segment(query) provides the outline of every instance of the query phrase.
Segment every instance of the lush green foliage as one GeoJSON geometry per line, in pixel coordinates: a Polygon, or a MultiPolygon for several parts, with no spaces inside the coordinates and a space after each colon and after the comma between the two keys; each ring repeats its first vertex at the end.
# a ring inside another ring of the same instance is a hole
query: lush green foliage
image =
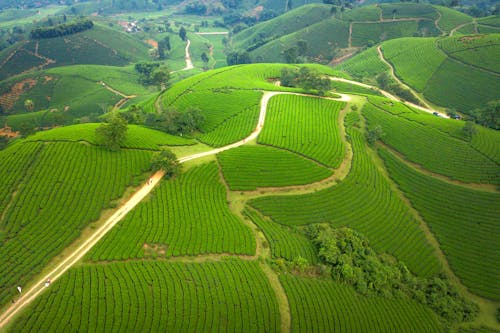
{"type": "Polygon", "coordinates": [[[366,297],[356,293],[352,287],[334,282],[330,279],[299,278],[289,274],[281,274],[280,280],[284,287],[287,294],[291,310],[292,322],[292,332],[343,332],[347,331],[352,332],[442,332],[438,318],[430,309],[414,301],[405,299],[389,299],[382,297],[366,297]]]}
{"type": "Polygon", "coordinates": [[[381,152],[392,177],[432,229],[441,244],[442,249],[446,253],[451,266],[464,284],[474,292],[492,299],[500,300],[500,289],[497,282],[498,280],[499,268],[496,264],[500,259],[500,250],[498,240],[500,233],[500,228],[497,222],[500,211],[500,194],[475,190],[447,183],[422,174],[416,171],[399,161],[392,155],[383,150],[381,152]]]}
{"type": "Polygon", "coordinates": [[[154,171],[162,170],[164,173],[164,177],[168,179],[173,177],[179,175],[181,171],[181,167],[179,163],[175,154],[168,149],[162,148],[159,152],[154,155],[153,156],[151,164],[151,169],[154,171]]]}
{"type": "Polygon", "coordinates": [[[441,29],[447,32],[449,32],[454,28],[462,24],[472,21],[472,17],[460,12],[447,7],[439,6],[434,6],[436,10],[440,12],[442,16],[438,21],[438,24],[441,29]]]}
{"type": "Polygon", "coordinates": [[[453,138],[437,129],[390,114],[369,103],[364,106],[363,113],[370,126],[380,125],[385,134],[382,138],[384,142],[398,151],[411,161],[418,164],[431,171],[436,172],[461,181],[475,183],[491,183],[498,184],[500,181],[499,166],[494,162],[477,151],[467,142],[459,139],[453,138]]]}
{"type": "Polygon", "coordinates": [[[477,315],[478,309],[477,305],[466,300],[458,294],[457,290],[452,286],[448,280],[437,277],[426,279],[418,279],[410,273],[404,263],[396,261],[392,257],[375,253],[370,247],[367,239],[350,228],[341,228],[333,229],[328,225],[323,225],[310,232],[318,249],[320,259],[328,266],[332,277],[336,280],[352,284],[359,293],[366,294],[379,294],[387,297],[396,296],[404,296],[409,297],[429,306],[446,321],[450,324],[473,320],[477,315]]]}
{"type": "Polygon", "coordinates": [[[71,270],[47,292],[35,302],[31,309],[14,324],[12,330],[17,332],[46,331],[91,331],[95,332],[112,331],[215,332],[229,331],[246,332],[278,332],[280,325],[280,319],[277,302],[270,284],[256,262],[245,262],[238,259],[214,263],[191,264],[156,262],[122,262],[103,265],[84,265],[71,270]]]}
{"type": "Polygon", "coordinates": [[[380,6],[382,13],[382,18],[387,19],[412,18],[420,18],[437,19],[438,15],[434,7],[428,4],[410,3],[397,3],[393,4],[381,4],[380,6]]]}
{"type": "Polygon", "coordinates": [[[141,204],[132,211],[117,228],[113,229],[90,253],[88,257],[93,261],[102,260],[154,257],[164,257],[184,255],[196,255],[206,253],[223,253],[254,254],[255,248],[255,241],[252,236],[250,229],[231,213],[226,202],[226,191],[221,181],[216,163],[209,163],[189,170],[171,181],[164,181],[154,193],[150,200],[141,204]],[[161,251],[150,253],[149,249],[154,246],[161,247],[161,251]]]}
{"type": "Polygon", "coordinates": [[[368,43],[374,44],[388,39],[392,39],[401,37],[412,36],[418,29],[418,22],[414,21],[387,21],[389,22],[375,23],[353,23],[352,42],[353,46],[362,46],[368,43]]]}
{"type": "Polygon", "coordinates": [[[379,74],[388,70],[388,67],[379,59],[376,48],[372,47],[360,53],[354,57],[347,60],[343,62],[335,67],[348,73],[354,77],[359,79],[366,78],[372,78],[379,74]]]}
{"type": "MultiPolygon", "coordinates": [[[[149,149],[158,150],[160,146],[166,145],[171,146],[177,146],[190,145],[195,144],[193,140],[183,138],[174,136],[158,131],[135,125],[128,125],[127,138],[121,147],[128,148],[149,149]]],[[[28,141],[86,141],[92,144],[97,144],[97,140],[95,136],[95,131],[99,124],[82,124],[57,128],[49,131],[39,132],[27,138],[28,141]]]]}
{"type": "Polygon", "coordinates": [[[218,155],[224,177],[231,190],[254,190],[259,187],[275,187],[295,185],[303,185],[319,181],[331,175],[331,171],[320,165],[290,152],[271,147],[261,146],[243,146],[238,148],[226,151],[218,155]]]}
{"type": "Polygon", "coordinates": [[[422,275],[431,275],[439,271],[439,265],[417,222],[410,213],[402,200],[392,191],[390,183],[378,169],[373,160],[366,146],[362,134],[357,130],[353,129],[348,132],[352,141],[354,155],[350,173],[342,182],[335,186],[306,195],[272,196],[254,199],[249,202],[251,206],[257,209],[264,215],[271,217],[274,221],[286,225],[300,225],[329,222],[335,226],[348,226],[365,234],[377,252],[387,252],[395,256],[406,264],[412,272],[422,275]]]}
{"type": "Polygon", "coordinates": [[[1,188],[16,195],[3,195],[0,207],[4,207],[0,228],[2,232],[2,245],[0,249],[0,257],[5,258],[0,264],[0,268],[2,272],[0,284],[4,286],[0,291],[0,303],[5,303],[13,294],[16,285],[25,285],[52,258],[76,238],[87,224],[98,219],[102,209],[106,208],[111,201],[120,197],[133,179],[149,167],[150,153],[143,151],[133,151],[109,152],[103,149],[77,143],[37,143],[25,142],[0,152],[1,188]],[[20,172],[13,172],[11,162],[19,162],[15,166],[20,172]],[[31,151],[29,158],[22,152],[31,151]]]}
{"type": "Polygon", "coordinates": [[[48,27],[41,27],[34,29],[30,32],[30,37],[33,39],[39,39],[52,38],[64,36],[73,34],[87,30],[91,29],[93,26],[93,22],[89,20],[85,20],[81,21],[62,24],[54,26],[48,27]]]}
{"type": "Polygon", "coordinates": [[[265,218],[256,211],[250,208],[248,208],[244,211],[246,216],[250,218],[263,232],[267,240],[268,240],[272,255],[274,259],[284,259],[290,262],[292,262],[300,257],[306,259],[309,264],[316,264],[318,261],[317,255],[312,243],[310,241],[303,233],[291,227],[282,225],[265,218]]]}
{"type": "Polygon", "coordinates": [[[112,151],[117,151],[122,146],[126,139],[127,133],[128,128],[126,120],[118,114],[111,114],[106,117],[106,122],[97,127],[95,131],[95,135],[98,143],[103,146],[112,151]]]}
{"type": "Polygon", "coordinates": [[[500,133],[497,131],[479,126],[475,127],[477,132],[473,135],[471,144],[475,148],[481,152],[486,155],[498,164],[500,164],[500,133]]]}
{"type": "Polygon", "coordinates": [[[308,91],[317,91],[319,95],[323,96],[325,93],[331,89],[331,79],[323,77],[320,73],[313,70],[307,67],[302,67],[299,69],[293,69],[283,68],[280,78],[282,86],[289,87],[299,87],[304,89],[308,91]]]}
{"type": "Polygon", "coordinates": [[[341,138],[339,124],[339,112],[346,104],[318,98],[289,95],[279,95],[273,97],[269,102],[266,117],[266,125],[258,139],[259,143],[287,149],[313,159],[327,166],[338,167],[343,159],[345,152],[345,145],[341,138]]]}

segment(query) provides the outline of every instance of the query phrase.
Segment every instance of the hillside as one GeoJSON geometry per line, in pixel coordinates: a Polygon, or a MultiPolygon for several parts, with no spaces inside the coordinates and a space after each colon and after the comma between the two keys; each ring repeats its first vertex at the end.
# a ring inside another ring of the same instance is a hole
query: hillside
{"type": "Polygon", "coordinates": [[[259,24],[237,33],[233,38],[232,44],[235,49],[242,49],[248,51],[254,62],[301,62],[305,59],[317,62],[328,63],[332,60],[353,54],[357,49],[372,45],[390,39],[416,36],[423,37],[438,36],[449,33],[454,29],[473,22],[471,17],[445,7],[426,4],[397,3],[373,5],[344,10],[338,7],[327,5],[313,4],[300,7],[273,19],[259,24]],[[300,45],[299,41],[305,41],[307,45],[300,45]]]}
{"type": "MultiPolygon", "coordinates": [[[[201,73],[176,83],[160,95],[138,105],[146,114],[174,108],[183,114],[193,107],[200,109],[205,119],[192,140],[129,124],[129,134],[120,151],[112,153],[97,145],[95,133],[98,124],[83,124],[49,130],[18,140],[0,152],[0,208],[0,249],[3,258],[0,297],[0,327],[8,332],[53,331],[134,331],[140,326],[142,331],[344,332],[347,326],[355,332],[444,332],[449,329],[500,328],[495,318],[500,299],[497,282],[500,247],[498,241],[500,136],[498,132],[475,125],[472,137],[463,131],[463,121],[441,118],[396,100],[380,97],[381,93],[348,80],[343,73],[318,65],[253,64],[227,67],[201,73]],[[346,78],[323,98],[310,90],[278,85],[283,68],[296,69],[306,66],[328,76],[346,78]],[[165,145],[176,153],[184,171],[171,180],[148,171],[152,155],[165,145]],[[24,303],[33,293],[39,293],[30,304],[24,303]],[[375,127],[384,132],[372,140],[375,127]],[[24,290],[20,296],[15,288],[20,284],[24,290]],[[133,199],[140,192],[144,200],[133,199]]],[[[458,42],[441,46],[452,47],[457,57],[470,58],[458,42]]],[[[495,68],[484,61],[484,70],[495,68]]]]}
{"type": "MultiPolygon", "coordinates": [[[[431,102],[442,107],[451,108],[470,115],[474,109],[484,107],[488,102],[500,99],[500,71],[497,56],[500,52],[500,34],[488,35],[462,35],[443,38],[406,38],[393,40],[382,43],[380,48],[384,59],[394,68],[394,74],[403,82],[431,102]]],[[[372,80],[381,73],[388,72],[389,68],[383,61],[375,49],[368,49],[336,67],[361,80],[372,80]]]]}
{"type": "Polygon", "coordinates": [[[92,29],[67,36],[37,40],[27,40],[16,44],[0,52],[0,81],[12,76],[30,71],[77,64],[88,64],[121,66],[148,58],[148,47],[124,33],[96,24],[92,29]]]}

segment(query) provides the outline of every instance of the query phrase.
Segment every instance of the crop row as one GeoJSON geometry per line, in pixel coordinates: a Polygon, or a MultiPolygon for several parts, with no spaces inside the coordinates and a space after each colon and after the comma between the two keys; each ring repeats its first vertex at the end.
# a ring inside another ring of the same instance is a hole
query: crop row
{"type": "Polygon", "coordinates": [[[211,131],[203,135],[199,139],[200,141],[214,147],[220,147],[241,140],[249,135],[255,128],[258,122],[260,107],[257,103],[254,105],[248,106],[241,112],[226,119],[211,131]]]}
{"type": "Polygon", "coordinates": [[[339,112],[346,104],[324,99],[291,95],[279,95],[273,97],[269,102],[266,117],[266,125],[258,138],[258,142],[292,151],[313,159],[327,166],[338,167],[343,159],[345,152],[345,145],[340,135],[339,112]]]}
{"type": "Polygon", "coordinates": [[[436,47],[436,38],[406,38],[385,42],[382,47],[385,58],[394,66],[396,75],[409,85],[420,92],[424,90],[427,82],[433,75],[440,65],[446,58],[445,54],[436,47]],[[405,47],[401,48],[402,42],[405,47]]]}
{"type": "Polygon", "coordinates": [[[226,151],[218,155],[219,161],[222,167],[223,174],[231,190],[254,190],[259,187],[273,187],[308,184],[321,180],[329,176],[333,173],[326,168],[314,162],[287,151],[265,146],[243,146],[238,148],[226,151]]]}
{"type": "Polygon", "coordinates": [[[270,245],[271,251],[273,258],[282,258],[291,261],[299,257],[305,258],[310,263],[314,264],[318,262],[316,252],[311,241],[302,233],[296,230],[292,227],[282,225],[274,222],[274,221],[266,219],[253,209],[247,208],[244,212],[246,216],[252,220],[263,232],[270,245]]]}
{"type": "MultiPolygon", "coordinates": [[[[26,170],[24,174],[18,174],[19,187],[8,208],[4,213],[2,224],[4,235],[0,249],[0,269],[2,273],[0,277],[0,303],[4,303],[17,285],[24,285],[45,264],[78,236],[83,228],[90,222],[98,219],[100,213],[112,200],[120,197],[128,184],[133,181],[133,176],[139,174],[149,166],[150,153],[142,151],[125,151],[114,153],[98,148],[72,143],[48,143],[30,160],[25,160],[24,164],[16,165],[21,170],[26,170]]],[[[40,143],[22,143],[35,146],[32,150],[39,149],[40,143]]],[[[13,193],[16,188],[9,188],[13,193]]]]}
{"type": "Polygon", "coordinates": [[[435,314],[428,308],[411,300],[402,298],[390,299],[375,296],[367,297],[357,293],[352,287],[327,279],[303,278],[281,274],[280,279],[286,292],[289,301],[292,320],[291,325],[292,332],[402,332],[441,332],[440,322],[435,314]]]}
{"type": "Polygon", "coordinates": [[[363,136],[358,130],[353,128],[348,132],[351,138],[353,147],[353,158],[351,170],[348,176],[338,185],[306,195],[270,196],[251,200],[249,204],[258,210],[264,215],[271,217],[274,221],[284,225],[302,225],[328,222],[337,227],[342,226],[348,226],[361,232],[369,239],[374,249],[378,252],[388,252],[403,261],[414,272],[420,275],[431,275],[439,271],[439,265],[431,247],[426,240],[417,222],[403,202],[391,188],[390,183],[377,167],[374,162],[372,156],[367,149],[363,136]]]}
{"type": "Polygon", "coordinates": [[[465,284],[473,291],[479,294],[496,300],[500,300],[500,288],[498,281],[500,269],[497,264],[500,260],[500,247],[498,241],[500,234],[500,227],[497,220],[500,215],[500,194],[474,190],[444,182],[418,172],[399,161],[391,154],[382,149],[381,154],[385,161],[391,176],[396,182],[436,235],[444,252],[446,253],[452,268],[465,284]]]}
{"type": "Polygon", "coordinates": [[[354,58],[349,59],[339,64],[337,68],[348,73],[354,77],[359,79],[371,77],[374,77],[380,73],[388,71],[389,68],[382,62],[378,56],[376,48],[370,48],[360,53],[354,58]]]}
{"type": "Polygon", "coordinates": [[[496,184],[500,182],[499,166],[470,146],[468,142],[451,137],[445,133],[434,128],[427,126],[392,115],[370,104],[366,104],[363,109],[363,114],[366,118],[370,126],[380,125],[384,132],[382,140],[402,154],[411,161],[418,164],[431,171],[442,174],[454,179],[472,183],[491,183],[496,184]]]}
{"type": "Polygon", "coordinates": [[[384,19],[401,18],[422,18],[435,19],[439,16],[434,7],[427,4],[410,3],[410,4],[396,4],[383,4],[380,6],[384,19]]]}
{"type": "Polygon", "coordinates": [[[229,253],[253,255],[255,251],[255,241],[249,228],[242,223],[236,216],[231,213],[227,204],[225,187],[220,181],[219,171],[215,161],[191,169],[176,179],[164,182],[156,189],[151,198],[134,209],[119,225],[103,238],[89,254],[89,258],[94,261],[103,260],[188,255],[195,255],[207,253],[229,253]]]}
{"type": "Polygon", "coordinates": [[[449,32],[454,28],[460,25],[468,22],[472,22],[472,17],[465,14],[456,10],[442,6],[434,6],[442,15],[438,22],[439,27],[444,31],[449,32]]]}
{"type": "Polygon", "coordinates": [[[390,22],[372,23],[353,23],[352,36],[352,46],[363,46],[370,42],[375,43],[381,42],[381,41],[395,38],[412,36],[416,32],[418,31],[418,23],[415,21],[403,21],[397,22],[388,21],[390,22]]]}
{"type": "Polygon", "coordinates": [[[12,327],[12,332],[139,332],[275,332],[280,330],[280,319],[277,302],[270,284],[256,262],[244,262],[240,260],[232,260],[220,262],[197,264],[168,263],[164,262],[138,262],[116,263],[104,265],[85,265],[72,269],[59,281],[50,286],[50,291],[44,293],[34,304],[31,311],[19,318],[12,327]]]}

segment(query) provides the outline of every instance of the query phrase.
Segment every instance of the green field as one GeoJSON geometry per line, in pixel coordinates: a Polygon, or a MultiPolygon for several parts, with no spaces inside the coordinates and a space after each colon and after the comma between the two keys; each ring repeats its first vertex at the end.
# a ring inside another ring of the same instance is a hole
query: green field
{"type": "Polygon", "coordinates": [[[231,190],[254,190],[260,187],[275,187],[297,185],[303,185],[319,181],[331,175],[332,171],[312,161],[287,151],[265,146],[244,146],[236,149],[229,150],[218,155],[224,177],[228,185],[231,190]]]}
{"type": "Polygon", "coordinates": [[[499,184],[500,180],[499,168],[498,164],[492,161],[487,157],[477,151],[467,142],[459,139],[453,138],[439,130],[425,125],[390,114],[372,104],[366,104],[363,109],[363,114],[367,119],[369,126],[380,125],[385,133],[382,139],[385,143],[393,148],[410,160],[426,169],[464,182],[475,183],[486,183],[499,184]]]}
{"type": "Polygon", "coordinates": [[[500,271],[497,263],[500,259],[500,247],[498,241],[500,234],[500,228],[497,222],[500,211],[500,196],[497,192],[493,193],[475,190],[447,183],[422,174],[402,163],[386,151],[382,149],[381,154],[384,159],[392,177],[434,232],[453,269],[467,287],[475,293],[496,300],[500,300],[500,289],[497,282],[500,271]]]}
{"type": "Polygon", "coordinates": [[[325,165],[335,168],[339,166],[345,154],[345,145],[341,138],[339,120],[339,113],[346,104],[317,98],[288,95],[279,95],[274,97],[269,101],[266,124],[257,141],[264,144],[286,149],[305,156],[325,165]]]}
{"type": "Polygon", "coordinates": [[[374,77],[380,73],[388,71],[389,69],[386,64],[385,64],[379,59],[376,48],[369,48],[353,57],[342,63],[336,66],[335,68],[341,70],[358,79],[370,78],[374,77]]]}
{"type": "Polygon", "coordinates": [[[51,291],[46,293],[31,306],[30,311],[16,321],[12,328],[12,332],[53,331],[91,331],[95,332],[112,331],[130,332],[134,331],[203,332],[278,332],[280,327],[280,320],[277,302],[270,284],[260,269],[257,263],[238,260],[229,260],[224,262],[195,264],[171,263],[150,261],[138,262],[120,262],[101,265],[84,265],[73,269],[51,287],[51,291]]]}
{"type": "Polygon", "coordinates": [[[145,151],[124,150],[118,153],[110,152],[99,148],[78,143],[52,143],[20,142],[1,152],[1,188],[9,191],[3,195],[1,205],[3,213],[0,223],[2,245],[0,249],[0,256],[7,259],[1,262],[1,277],[0,304],[5,304],[12,297],[16,285],[25,284],[48,263],[50,259],[71,243],[89,223],[98,219],[102,210],[109,207],[110,202],[121,197],[127,185],[131,185],[137,177],[149,167],[150,153],[145,151]],[[10,171],[14,166],[22,172],[10,171]],[[24,151],[30,151],[29,156],[25,155],[24,151]]]}
{"type": "Polygon", "coordinates": [[[255,241],[249,228],[230,212],[226,202],[226,191],[219,177],[218,169],[215,163],[209,163],[191,169],[181,176],[173,180],[163,182],[155,191],[150,199],[137,207],[91,251],[88,257],[91,261],[108,260],[122,260],[132,258],[164,257],[213,253],[224,253],[253,255],[255,251],[255,241]]]}
{"type": "Polygon", "coordinates": [[[402,332],[443,332],[442,328],[438,318],[429,308],[410,300],[404,299],[389,299],[382,297],[363,297],[350,287],[340,283],[334,282],[330,279],[301,278],[290,275],[280,275],[280,280],[284,287],[289,300],[292,319],[292,332],[402,332]]]}
{"type": "Polygon", "coordinates": [[[390,183],[378,169],[366,147],[361,133],[357,129],[352,129],[347,133],[351,136],[354,154],[350,173],[342,182],[335,186],[309,194],[302,195],[270,196],[249,200],[250,205],[276,222],[285,225],[294,226],[328,222],[337,227],[348,226],[361,232],[366,235],[373,247],[379,252],[387,252],[402,260],[415,273],[421,275],[431,275],[437,273],[440,268],[431,248],[419,227],[417,222],[403,202],[391,189],[390,183]]]}

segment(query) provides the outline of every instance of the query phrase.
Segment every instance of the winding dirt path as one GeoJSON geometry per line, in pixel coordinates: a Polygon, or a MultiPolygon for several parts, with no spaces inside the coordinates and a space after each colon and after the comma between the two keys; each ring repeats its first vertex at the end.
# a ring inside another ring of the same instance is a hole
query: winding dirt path
{"type": "MultiPolygon", "coordinates": [[[[45,282],[50,279],[51,283],[57,280],[68,270],[80,260],[117,224],[140,202],[153,190],[163,177],[164,173],[162,171],[158,171],[136,192],[132,196],[128,201],[115,211],[115,213],[104,222],[104,224],[94,231],[80,246],[68,255],[52,270],[36,282],[31,288],[24,292],[17,302],[8,307],[5,312],[0,315],[0,329],[6,326],[16,314],[27,306],[46,289],[45,282]]],[[[178,162],[182,163],[207,156],[218,154],[218,153],[241,146],[252,140],[256,139],[262,130],[265,120],[269,100],[274,96],[280,94],[293,94],[293,93],[270,91],[265,91],[261,100],[259,118],[255,130],[247,137],[237,142],[223,147],[200,153],[180,158],[178,162]]],[[[350,97],[348,95],[342,94],[338,101],[349,101],[350,97]]]]}

